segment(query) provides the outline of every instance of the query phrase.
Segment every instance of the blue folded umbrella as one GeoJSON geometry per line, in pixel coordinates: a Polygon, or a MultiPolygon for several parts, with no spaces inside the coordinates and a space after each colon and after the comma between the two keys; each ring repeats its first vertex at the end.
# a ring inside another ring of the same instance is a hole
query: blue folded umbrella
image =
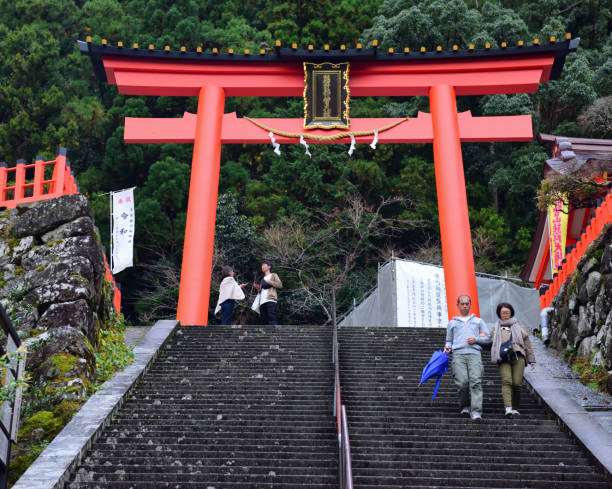
{"type": "Polygon", "coordinates": [[[435,399],[441,380],[442,375],[448,371],[449,357],[443,350],[438,350],[433,353],[429,361],[423,370],[421,380],[419,386],[423,384],[427,380],[432,377],[437,376],[437,380],[433,392],[432,401],[435,399]]]}

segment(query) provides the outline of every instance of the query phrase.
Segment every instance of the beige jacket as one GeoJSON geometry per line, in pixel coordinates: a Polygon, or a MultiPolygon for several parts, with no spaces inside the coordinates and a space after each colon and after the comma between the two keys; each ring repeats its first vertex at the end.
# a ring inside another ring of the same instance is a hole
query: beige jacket
{"type": "Polygon", "coordinates": [[[499,359],[499,351],[501,343],[508,341],[511,337],[513,340],[513,350],[521,353],[525,358],[527,363],[535,363],[536,361],[534,351],[531,344],[529,336],[525,329],[516,322],[512,325],[510,331],[501,329],[500,321],[497,321],[491,332],[491,344],[492,342],[491,352],[492,362],[496,364],[499,359]]]}
{"type": "Polygon", "coordinates": [[[268,299],[273,300],[277,300],[278,298],[277,289],[281,289],[283,286],[281,281],[279,277],[276,273],[272,273],[266,277],[266,281],[272,286],[268,290],[267,295],[268,299]]]}

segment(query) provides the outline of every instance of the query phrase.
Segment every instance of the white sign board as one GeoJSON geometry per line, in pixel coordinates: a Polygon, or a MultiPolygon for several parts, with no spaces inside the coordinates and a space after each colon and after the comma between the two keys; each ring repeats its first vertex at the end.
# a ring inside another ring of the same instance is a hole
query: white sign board
{"type": "Polygon", "coordinates": [[[447,305],[443,269],[437,267],[419,264],[413,262],[396,260],[395,264],[397,277],[397,316],[398,326],[403,327],[429,328],[433,327],[440,328],[446,328],[448,321],[447,305]]]}

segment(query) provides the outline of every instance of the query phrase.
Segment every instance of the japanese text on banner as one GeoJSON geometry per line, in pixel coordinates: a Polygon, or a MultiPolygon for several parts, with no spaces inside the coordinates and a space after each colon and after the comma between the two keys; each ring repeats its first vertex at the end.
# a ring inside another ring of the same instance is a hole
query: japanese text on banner
{"type": "Polygon", "coordinates": [[[552,272],[555,273],[565,257],[565,253],[568,218],[568,207],[563,198],[556,201],[554,205],[549,206],[549,211],[548,216],[549,222],[550,244],[550,248],[552,272]]]}
{"type": "Polygon", "coordinates": [[[117,192],[111,193],[112,203],[112,273],[115,274],[126,268],[133,266],[133,246],[135,225],[133,188],[117,192]]]}

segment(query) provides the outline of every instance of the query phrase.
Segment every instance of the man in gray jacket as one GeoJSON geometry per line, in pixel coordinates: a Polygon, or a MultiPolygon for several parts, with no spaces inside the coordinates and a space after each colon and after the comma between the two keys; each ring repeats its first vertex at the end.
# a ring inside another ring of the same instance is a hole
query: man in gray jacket
{"type": "Polygon", "coordinates": [[[457,301],[457,306],[461,315],[453,318],[447,325],[446,343],[444,349],[447,354],[453,353],[452,370],[455,384],[458,390],[459,402],[462,414],[469,414],[472,420],[482,420],[482,404],[483,398],[482,387],[483,365],[481,359],[481,346],[490,343],[490,331],[485,322],[474,314],[469,314],[472,305],[470,297],[462,294],[457,301]]]}

